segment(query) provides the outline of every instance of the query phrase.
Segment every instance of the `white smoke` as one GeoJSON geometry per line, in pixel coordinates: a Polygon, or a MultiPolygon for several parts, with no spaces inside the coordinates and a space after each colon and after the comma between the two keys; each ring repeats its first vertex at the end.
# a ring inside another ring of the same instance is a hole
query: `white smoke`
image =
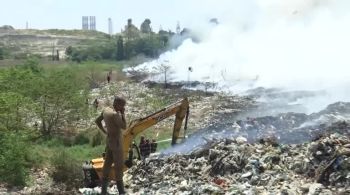
{"type": "Polygon", "coordinates": [[[335,101],[350,101],[350,12],[350,1],[344,0],[250,0],[243,1],[234,0],[226,0],[222,1],[207,1],[201,2],[200,17],[192,17],[201,21],[208,21],[210,17],[218,17],[220,24],[216,26],[201,22],[193,22],[191,29],[195,29],[202,41],[198,43],[187,40],[176,50],[162,54],[159,59],[140,65],[139,68],[147,68],[151,71],[153,67],[165,62],[171,66],[173,81],[197,81],[218,83],[221,88],[237,93],[241,93],[248,89],[259,87],[272,88],[281,88],[285,90],[298,90],[325,91],[324,95],[313,98],[303,99],[298,103],[304,103],[309,111],[316,111],[335,101]],[[188,67],[192,67],[194,72],[188,72],[188,67]]]}

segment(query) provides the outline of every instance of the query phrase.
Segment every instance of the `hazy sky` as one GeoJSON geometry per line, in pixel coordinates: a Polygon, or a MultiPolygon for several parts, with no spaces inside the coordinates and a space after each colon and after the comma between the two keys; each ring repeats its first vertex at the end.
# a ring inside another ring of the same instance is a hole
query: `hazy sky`
{"type": "Polygon", "coordinates": [[[193,0],[189,2],[186,0],[109,0],[2,0],[0,15],[0,26],[5,25],[11,25],[16,28],[21,29],[25,28],[27,20],[30,28],[47,29],[53,28],[66,29],[81,29],[82,23],[81,16],[96,16],[96,20],[97,30],[101,31],[108,32],[108,17],[112,18],[113,24],[114,32],[120,32],[120,29],[125,25],[128,18],[132,18],[135,25],[139,27],[142,22],[145,18],[150,18],[152,22],[152,26],[155,31],[159,30],[160,24],[166,30],[170,29],[174,31],[178,20],[181,26],[190,25],[191,21],[198,16],[204,19],[212,17],[210,13],[203,13],[199,7],[209,2],[216,2],[212,0],[203,1],[193,0]],[[201,2],[206,2],[199,6],[195,6],[201,2]]]}

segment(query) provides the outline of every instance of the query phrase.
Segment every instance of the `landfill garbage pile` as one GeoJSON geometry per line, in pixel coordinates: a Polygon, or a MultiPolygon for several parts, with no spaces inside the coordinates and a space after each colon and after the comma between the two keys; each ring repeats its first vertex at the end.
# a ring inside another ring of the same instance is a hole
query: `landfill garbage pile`
{"type": "Polygon", "coordinates": [[[189,137],[186,142],[177,146],[164,151],[161,155],[148,159],[129,170],[126,176],[126,181],[133,192],[144,194],[210,194],[214,193],[233,194],[259,194],[263,193],[274,194],[316,194],[321,192],[325,194],[333,194],[350,193],[350,125],[349,121],[350,111],[350,103],[338,102],[317,113],[309,115],[298,113],[282,113],[275,116],[268,116],[235,121],[231,122],[225,118],[226,122],[221,121],[189,137]]]}
{"type": "Polygon", "coordinates": [[[281,113],[275,116],[266,116],[254,118],[252,116],[242,120],[234,120],[236,115],[225,114],[225,116],[217,117],[206,127],[191,134],[184,143],[162,151],[163,154],[182,153],[188,153],[206,143],[207,140],[220,139],[231,137],[237,137],[241,136],[246,138],[248,143],[267,142],[278,144],[299,144],[315,140],[327,133],[338,133],[350,135],[350,130],[349,126],[350,122],[350,103],[339,102],[330,105],[325,109],[319,112],[308,115],[303,113],[295,113],[291,112],[287,113],[281,113]],[[230,118],[231,115],[233,119],[230,118]]]}
{"type": "Polygon", "coordinates": [[[230,138],[210,141],[199,149],[187,154],[178,154],[167,156],[154,156],[138,163],[126,172],[124,179],[130,193],[145,194],[264,194],[350,194],[350,140],[348,135],[334,134],[325,135],[309,143],[299,144],[273,144],[269,142],[249,144],[245,137],[230,138]]]}
{"type": "Polygon", "coordinates": [[[208,132],[209,134],[212,132],[219,132],[226,131],[235,136],[243,136],[247,138],[249,143],[253,143],[268,138],[268,139],[273,138],[279,143],[293,144],[306,142],[317,138],[327,132],[341,132],[345,131],[350,135],[350,131],[346,127],[342,127],[340,123],[345,122],[345,124],[350,121],[350,103],[338,102],[328,106],[327,108],[319,112],[308,115],[303,113],[297,113],[291,112],[285,113],[281,113],[275,116],[266,116],[254,118],[255,117],[248,117],[242,120],[231,120],[226,117],[219,117],[222,119],[206,127],[199,133],[208,132]],[[337,126],[332,127],[333,123],[337,126]]]}

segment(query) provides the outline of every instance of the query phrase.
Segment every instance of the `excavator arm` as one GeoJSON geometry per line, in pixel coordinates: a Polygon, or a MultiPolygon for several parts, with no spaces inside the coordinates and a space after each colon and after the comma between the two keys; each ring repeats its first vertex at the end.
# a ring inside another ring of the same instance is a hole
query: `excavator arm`
{"type": "MultiPolygon", "coordinates": [[[[189,103],[186,97],[184,99],[173,104],[154,113],[143,118],[133,121],[128,128],[124,131],[123,136],[123,140],[124,160],[127,157],[130,147],[132,147],[132,143],[135,137],[142,132],[150,127],[167,118],[173,115],[176,115],[173,130],[172,145],[176,144],[176,142],[180,137],[180,132],[183,121],[187,115],[189,111],[189,103]]],[[[187,129],[187,125],[186,126],[187,129]]]]}
{"type": "MultiPolygon", "coordinates": [[[[180,132],[183,120],[185,119],[184,132],[184,137],[186,132],[187,127],[187,123],[189,112],[189,103],[187,98],[183,99],[143,118],[138,119],[131,122],[127,129],[123,133],[123,155],[126,160],[124,167],[124,171],[128,169],[132,165],[131,161],[133,148],[136,147],[133,143],[134,138],[139,134],[149,128],[161,121],[171,116],[175,115],[175,120],[173,128],[172,140],[171,144],[173,145],[177,143],[177,140],[181,138],[180,136],[180,132]]],[[[84,164],[83,167],[85,179],[85,185],[88,187],[93,187],[97,185],[97,181],[102,178],[102,170],[104,159],[102,158],[91,159],[91,162],[84,164]]],[[[110,178],[114,178],[115,174],[113,168],[111,172],[110,178]]]]}

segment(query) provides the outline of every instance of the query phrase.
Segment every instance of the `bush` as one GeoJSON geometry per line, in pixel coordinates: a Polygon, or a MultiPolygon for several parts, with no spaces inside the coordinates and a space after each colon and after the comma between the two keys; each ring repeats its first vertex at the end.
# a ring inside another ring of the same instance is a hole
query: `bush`
{"type": "Polygon", "coordinates": [[[91,142],[91,146],[94,147],[101,145],[105,143],[105,139],[101,132],[96,132],[96,133],[93,137],[91,142]]]}
{"type": "Polygon", "coordinates": [[[81,163],[74,158],[63,148],[61,148],[52,158],[51,160],[52,170],[50,174],[54,181],[58,183],[62,183],[66,184],[67,188],[70,189],[81,186],[81,182],[83,178],[82,175],[81,163]]]}
{"type": "Polygon", "coordinates": [[[51,147],[64,146],[69,147],[73,145],[74,141],[72,138],[60,136],[56,136],[58,137],[48,138],[46,138],[42,140],[39,142],[37,143],[40,143],[48,147],[49,147],[53,148],[51,147]]]}
{"type": "Polygon", "coordinates": [[[4,182],[12,186],[24,186],[28,178],[28,168],[26,165],[26,161],[27,147],[22,136],[17,134],[13,134],[1,132],[0,135],[0,181],[4,182]]]}
{"type": "Polygon", "coordinates": [[[26,156],[26,162],[32,166],[30,167],[37,168],[43,168],[45,165],[46,160],[48,155],[50,155],[50,153],[45,151],[46,148],[45,148],[42,146],[41,145],[39,149],[39,147],[31,146],[26,156]]]}
{"type": "Polygon", "coordinates": [[[80,145],[89,144],[90,142],[89,138],[86,136],[86,133],[82,133],[78,134],[76,137],[75,135],[74,141],[74,145],[80,145]]]}

